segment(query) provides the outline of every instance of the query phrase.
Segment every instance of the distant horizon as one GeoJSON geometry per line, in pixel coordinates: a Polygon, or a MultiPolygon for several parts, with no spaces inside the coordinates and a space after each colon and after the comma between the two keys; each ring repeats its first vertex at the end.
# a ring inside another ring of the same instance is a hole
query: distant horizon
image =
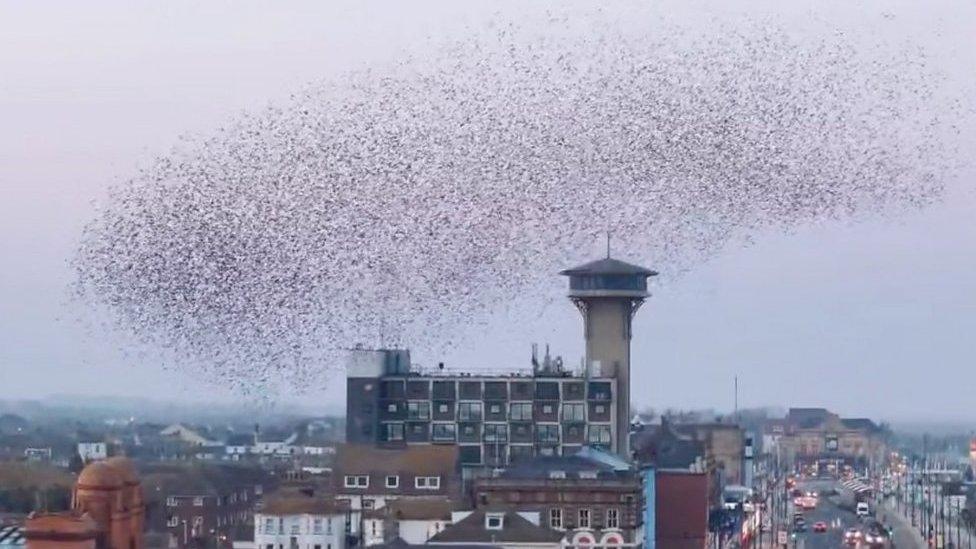
{"type": "MultiPolygon", "coordinates": [[[[345,403],[323,407],[307,402],[278,403],[265,406],[254,406],[240,400],[216,401],[190,398],[186,399],[145,398],[137,396],[112,394],[95,395],[64,393],[52,393],[47,395],[32,397],[0,398],[0,412],[17,412],[7,407],[18,404],[35,403],[52,408],[77,406],[94,409],[103,399],[102,406],[119,407],[118,413],[134,411],[126,406],[146,406],[163,408],[173,406],[184,407],[181,411],[190,416],[207,408],[215,415],[234,413],[259,411],[270,416],[285,415],[295,415],[329,417],[345,417],[345,403]]],[[[879,423],[887,423],[894,429],[902,431],[915,431],[938,427],[942,432],[963,433],[976,433],[976,418],[962,417],[915,416],[905,417],[875,416],[853,413],[840,413],[841,418],[866,418],[879,423]]],[[[659,418],[665,412],[671,411],[679,413],[712,413],[725,419],[735,416],[734,410],[709,407],[666,407],[662,409],[654,408],[654,415],[659,418]]],[[[830,407],[816,404],[794,405],[768,404],[738,408],[740,412],[768,411],[772,410],[781,411],[784,415],[792,408],[823,408],[833,413],[839,413],[830,407]]]]}

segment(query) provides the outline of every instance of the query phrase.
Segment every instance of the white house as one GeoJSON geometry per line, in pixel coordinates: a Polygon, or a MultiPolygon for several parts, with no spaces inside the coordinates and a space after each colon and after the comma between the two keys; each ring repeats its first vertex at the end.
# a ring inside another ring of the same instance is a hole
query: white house
{"type": "Polygon", "coordinates": [[[225,454],[232,460],[238,460],[247,455],[253,453],[254,445],[254,435],[242,434],[230,435],[225,443],[225,454]]]}
{"type": "Polygon", "coordinates": [[[253,448],[253,453],[264,456],[277,456],[281,457],[299,455],[303,453],[302,447],[293,445],[298,437],[296,433],[288,435],[280,435],[260,433],[256,438],[257,439],[253,448]]]}
{"type": "Polygon", "coordinates": [[[349,515],[348,505],[334,500],[328,496],[304,490],[291,490],[272,494],[255,515],[255,526],[254,545],[255,549],[277,549],[284,547],[291,549],[346,549],[346,526],[349,515]]]}
{"type": "Polygon", "coordinates": [[[82,460],[86,462],[88,461],[104,459],[108,458],[107,449],[107,444],[104,442],[79,442],[77,446],[77,451],[82,460]]]}
{"type": "Polygon", "coordinates": [[[198,446],[211,445],[215,444],[196,431],[178,423],[169,426],[160,431],[161,436],[174,438],[186,443],[198,446]]]}

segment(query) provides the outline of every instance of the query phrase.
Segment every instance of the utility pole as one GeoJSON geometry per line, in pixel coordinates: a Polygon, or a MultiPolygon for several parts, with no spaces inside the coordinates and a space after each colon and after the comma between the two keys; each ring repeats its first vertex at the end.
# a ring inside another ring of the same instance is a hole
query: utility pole
{"type": "Polygon", "coordinates": [[[736,374],[734,377],[734,415],[735,421],[738,425],[739,418],[738,413],[738,377],[736,374]]]}

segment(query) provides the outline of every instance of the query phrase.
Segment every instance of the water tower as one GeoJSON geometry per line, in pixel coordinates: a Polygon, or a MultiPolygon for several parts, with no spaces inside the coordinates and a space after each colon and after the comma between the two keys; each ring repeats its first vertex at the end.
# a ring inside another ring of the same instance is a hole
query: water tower
{"type": "Polygon", "coordinates": [[[652,270],[611,258],[608,245],[608,257],[570,269],[564,270],[561,274],[569,277],[569,297],[582,314],[584,325],[586,365],[591,374],[616,378],[616,408],[614,429],[615,449],[618,455],[629,459],[630,389],[630,344],[632,336],[632,319],[641,304],[650,295],[647,290],[647,279],[658,274],[652,270]]]}

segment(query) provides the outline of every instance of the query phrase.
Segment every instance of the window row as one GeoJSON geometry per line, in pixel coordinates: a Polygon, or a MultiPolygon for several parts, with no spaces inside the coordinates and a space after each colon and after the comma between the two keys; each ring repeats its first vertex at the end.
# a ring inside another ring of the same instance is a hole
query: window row
{"type": "Polygon", "coordinates": [[[286,527],[285,521],[283,517],[265,517],[262,523],[258,524],[262,533],[271,535],[286,534],[302,534],[333,535],[333,521],[331,517],[313,517],[309,522],[290,520],[286,527]]]}
{"type": "Polygon", "coordinates": [[[379,392],[380,398],[397,399],[402,398],[420,400],[428,399],[455,400],[580,400],[588,399],[593,400],[607,399],[612,391],[612,384],[607,381],[592,381],[587,383],[580,380],[560,382],[556,381],[517,381],[509,383],[500,381],[440,380],[435,381],[417,380],[385,379],[380,382],[379,392]]]}
{"type": "MultiPolygon", "coordinates": [[[[560,530],[570,527],[581,528],[593,528],[591,510],[587,508],[578,509],[576,516],[577,520],[575,526],[567,524],[564,518],[564,512],[562,508],[551,508],[549,511],[549,527],[553,529],[560,530]]],[[[619,510],[615,508],[606,509],[605,520],[602,527],[608,529],[615,529],[620,528],[620,517],[619,510]]]]}
{"type": "MultiPolygon", "coordinates": [[[[479,424],[433,423],[430,427],[430,440],[434,442],[507,442],[511,440],[517,442],[536,442],[542,444],[558,444],[561,439],[560,433],[564,430],[563,436],[567,442],[606,446],[611,443],[611,426],[594,424],[586,425],[567,425],[539,424],[521,423],[512,425],[491,423],[479,424]],[[583,436],[584,430],[586,434],[585,440],[583,436]]],[[[401,423],[387,423],[382,426],[383,441],[395,442],[405,440],[405,425],[401,423]]],[[[427,432],[428,424],[413,424],[408,426],[411,431],[410,441],[428,440],[427,432]]]]}
{"type": "MultiPolygon", "coordinates": [[[[582,402],[574,403],[567,402],[560,405],[556,403],[516,403],[492,402],[488,403],[476,402],[467,402],[453,403],[435,402],[432,416],[432,403],[428,401],[411,401],[406,403],[406,419],[424,421],[434,419],[456,418],[461,421],[481,421],[485,418],[518,421],[532,421],[536,415],[554,416],[561,407],[560,419],[564,422],[585,422],[587,417],[587,404],[582,402]],[[457,409],[457,414],[454,413],[454,405],[457,409]]],[[[402,403],[391,402],[386,405],[388,414],[400,414],[402,403]]],[[[595,404],[592,413],[598,415],[605,415],[608,409],[605,404],[595,404]]]]}
{"type": "MultiPolygon", "coordinates": [[[[440,476],[418,476],[414,478],[414,488],[419,489],[430,489],[435,490],[440,488],[440,476]]],[[[344,475],[344,484],[345,488],[352,488],[363,489],[369,487],[370,477],[367,475],[344,475]]],[[[396,475],[386,475],[384,481],[384,488],[395,489],[400,487],[400,478],[396,475]]]]}

